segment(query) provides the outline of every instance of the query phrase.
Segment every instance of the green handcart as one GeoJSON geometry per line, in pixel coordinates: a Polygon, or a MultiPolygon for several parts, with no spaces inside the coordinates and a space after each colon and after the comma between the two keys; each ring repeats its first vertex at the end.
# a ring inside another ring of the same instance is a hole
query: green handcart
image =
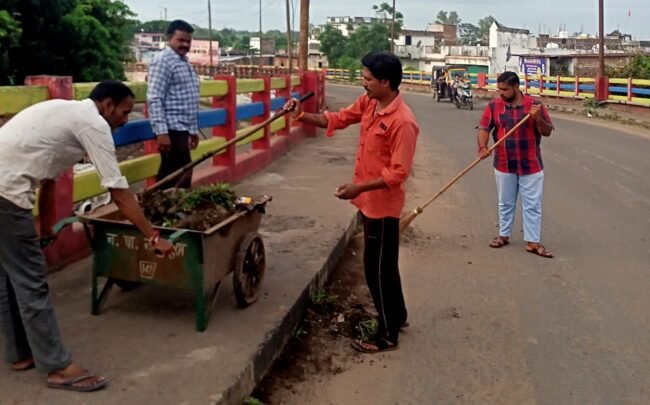
{"type": "Polygon", "coordinates": [[[266,196],[243,207],[239,207],[234,214],[206,231],[198,231],[157,227],[161,236],[174,244],[174,251],[163,258],[158,256],[136,227],[122,218],[117,210],[99,216],[83,215],[64,219],[55,226],[56,234],[69,223],[82,222],[94,254],[92,276],[92,314],[98,315],[106,302],[114,284],[126,289],[142,284],[175,287],[195,294],[196,326],[197,331],[204,331],[216,302],[217,293],[223,279],[232,271],[235,297],[239,306],[245,307],[256,301],[260,292],[266,264],[265,250],[262,238],[257,232],[267,204],[272,197],[266,196]],[[100,291],[100,278],[106,279],[100,291]]]}

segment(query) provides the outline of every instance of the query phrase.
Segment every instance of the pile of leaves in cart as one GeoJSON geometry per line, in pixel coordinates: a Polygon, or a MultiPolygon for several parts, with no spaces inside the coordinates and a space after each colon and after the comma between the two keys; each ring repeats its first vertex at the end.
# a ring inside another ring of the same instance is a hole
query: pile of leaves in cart
{"type": "Polygon", "coordinates": [[[170,189],[157,191],[143,200],[143,208],[146,216],[154,225],[173,228],[203,231],[210,228],[226,219],[234,213],[236,196],[230,185],[225,183],[202,186],[194,189],[170,189]]]}

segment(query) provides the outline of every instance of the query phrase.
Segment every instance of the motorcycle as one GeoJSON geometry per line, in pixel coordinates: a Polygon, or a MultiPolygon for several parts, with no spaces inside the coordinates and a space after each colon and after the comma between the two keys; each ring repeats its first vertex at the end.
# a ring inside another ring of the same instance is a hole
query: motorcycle
{"type": "Polygon", "coordinates": [[[473,110],[473,97],[471,89],[469,84],[465,83],[460,85],[456,87],[455,92],[454,102],[457,108],[459,109],[463,106],[469,107],[470,110],[473,110]]]}

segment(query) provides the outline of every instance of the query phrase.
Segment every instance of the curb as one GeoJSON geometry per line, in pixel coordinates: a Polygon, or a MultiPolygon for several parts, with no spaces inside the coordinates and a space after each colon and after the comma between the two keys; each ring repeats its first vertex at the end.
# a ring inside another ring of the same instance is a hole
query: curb
{"type": "Polygon", "coordinates": [[[340,236],[338,241],[321,267],[280,322],[266,336],[264,341],[238,377],[221,394],[217,394],[209,398],[209,404],[214,405],[241,405],[269,370],[276,358],[280,355],[292,332],[301,320],[308,303],[311,290],[324,287],[337,263],[343,254],[351,238],[360,224],[357,214],[355,214],[340,236]]]}

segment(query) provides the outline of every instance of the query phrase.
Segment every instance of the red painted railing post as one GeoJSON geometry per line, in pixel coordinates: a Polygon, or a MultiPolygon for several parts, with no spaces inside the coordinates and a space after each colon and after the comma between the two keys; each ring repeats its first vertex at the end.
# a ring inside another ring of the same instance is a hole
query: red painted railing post
{"type": "Polygon", "coordinates": [[[597,76],[595,82],[595,99],[598,101],[604,101],[608,100],[609,96],[609,78],[606,76],[597,76]]]}
{"type": "Polygon", "coordinates": [[[579,96],[580,90],[580,79],[578,75],[576,75],[575,78],[575,83],[574,96],[577,97],[579,96]]]}
{"type": "Polygon", "coordinates": [[[478,73],[478,83],[477,81],[478,88],[485,88],[487,85],[488,84],[487,75],[486,73],[478,73]]]}
{"type": "Polygon", "coordinates": [[[559,96],[561,95],[561,77],[559,76],[557,76],[556,89],[558,97],[559,96]]]}
{"type": "MultiPolygon", "coordinates": [[[[291,99],[291,74],[283,75],[285,82],[285,87],[281,89],[276,90],[276,97],[284,97],[287,101],[291,99]]],[[[278,135],[281,136],[288,136],[290,133],[290,129],[291,123],[290,114],[284,114],[286,115],[282,118],[285,122],[285,127],[281,130],[275,133],[278,135]]]]}
{"type": "Polygon", "coordinates": [[[630,78],[628,78],[627,92],[627,101],[630,102],[632,101],[633,95],[633,80],[630,76],[630,78]]]}
{"type": "MultiPolygon", "coordinates": [[[[264,121],[270,117],[271,82],[270,80],[270,76],[266,75],[258,78],[264,82],[264,90],[260,92],[252,93],[251,102],[262,102],[264,106],[264,111],[262,116],[257,116],[252,118],[252,124],[255,125],[264,121]]],[[[253,141],[252,146],[254,150],[263,150],[270,154],[270,140],[271,132],[270,125],[266,125],[263,130],[264,136],[257,140],[253,141]]]]}
{"type": "MultiPolygon", "coordinates": [[[[223,108],[226,112],[226,120],[224,124],[220,126],[213,127],[212,132],[213,137],[222,137],[227,141],[233,139],[236,135],[236,125],[237,121],[236,116],[237,105],[236,90],[236,77],[232,75],[217,75],[213,79],[225,81],[228,89],[226,94],[222,96],[213,97],[212,104],[212,108],[223,108]]],[[[229,178],[234,171],[236,160],[236,145],[232,145],[223,153],[213,158],[213,165],[228,167],[230,173],[229,178]]]]}
{"type": "MultiPolygon", "coordinates": [[[[304,104],[304,111],[310,113],[315,113],[319,112],[317,103],[318,93],[318,81],[317,72],[303,72],[303,76],[301,81],[302,87],[301,95],[306,93],[310,91],[314,92],[314,96],[308,100],[304,104]]],[[[306,136],[312,137],[316,137],[316,130],[315,126],[303,124],[303,126],[306,136]]]]}

